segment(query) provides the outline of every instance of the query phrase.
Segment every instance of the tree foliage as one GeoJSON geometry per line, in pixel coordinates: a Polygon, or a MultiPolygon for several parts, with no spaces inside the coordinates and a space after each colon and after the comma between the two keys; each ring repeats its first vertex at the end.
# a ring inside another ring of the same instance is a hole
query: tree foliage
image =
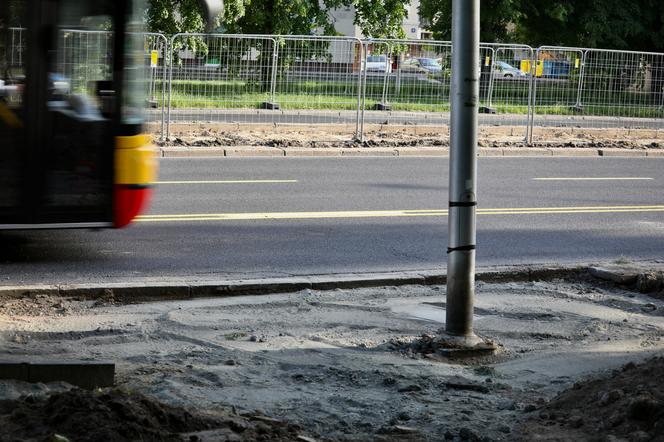
{"type": "Polygon", "coordinates": [[[403,20],[407,17],[407,7],[410,3],[410,0],[353,0],[354,1],[339,2],[354,7],[356,12],[355,23],[360,26],[364,35],[368,37],[379,38],[403,38],[405,34],[402,27],[403,20]]]}
{"type": "MultiPolygon", "coordinates": [[[[519,0],[482,0],[480,14],[480,39],[484,42],[500,42],[512,39],[513,35],[510,31],[519,13],[519,0]]],[[[451,41],[452,6],[452,0],[421,0],[419,10],[420,14],[428,29],[433,32],[434,39],[451,41]]]]}
{"type": "Polygon", "coordinates": [[[521,6],[518,21],[518,34],[534,45],[547,44],[558,44],[570,46],[595,47],[621,49],[660,51],[664,50],[664,3],[660,0],[559,0],[543,3],[537,0],[520,0],[521,6]]]}
{"type": "MultiPolygon", "coordinates": [[[[511,40],[536,46],[543,45],[561,45],[579,47],[593,47],[664,52],[664,1],[657,0],[482,0],[480,21],[481,31],[481,40],[489,42],[511,40]]],[[[420,14],[436,38],[449,40],[451,36],[452,0],[421,0],[420,14]]]]}
{"type": "MultiPolygon", "coordinates": [[[[299,35],[321,34],[332,35],[336,33],[328,11],[338,7],[355,7],[355,22],[362,30],[365,36],[379,38],[403,36],[402,23],[407,14],[407,6],[411,0],[325,0],[321,2],[317,0],[224,0],[224,14],[219,23],[221,31],[231,33],[299,35]]],[[[182,32],[203,32],[205,27],[197,0],[150,0],[147,15],[148,26],[151,31],[172,34],[182,32]]]]}

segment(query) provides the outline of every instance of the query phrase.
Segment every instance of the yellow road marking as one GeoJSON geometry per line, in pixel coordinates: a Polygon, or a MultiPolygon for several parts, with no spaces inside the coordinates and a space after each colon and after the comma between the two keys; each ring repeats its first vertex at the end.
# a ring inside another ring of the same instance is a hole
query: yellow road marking
{"type": "Polygon", "coordinates": [[[298,180],[203,180],[197,181],[159,181],[155,183],[159,185],[166,184],[232,184],[268,184],[291,183],[298,183],[298,180]]]}
{"type": "MultiPolygon", "coordinates": [[[[253,213],[188,214],[148,215],[137,217],[136,222],[218,221],[257,220],[277,220],[359,218],[417,217],[448,216],[448,210],[442,209],[430,209],[428,210],[395,210],[373,211],[339,211],[317,212],[277,212],[253,213]]],[[[664,212],[664,205],[654,205],[652,206],[600,206],[578,207],[552,207],[530,208],[490,208],[477,210],[477,215],[503,215],[566,214],[579,213],[583,214],[606,213],[664,212]]]]}
{"type": "Polygon", "coordinates": [[[615,180],[619,181],[640,180],[654,180],[650,177],[547,177],[545,178],[533,178],[533,180],[540,181],[594,181],[615,180]]]}

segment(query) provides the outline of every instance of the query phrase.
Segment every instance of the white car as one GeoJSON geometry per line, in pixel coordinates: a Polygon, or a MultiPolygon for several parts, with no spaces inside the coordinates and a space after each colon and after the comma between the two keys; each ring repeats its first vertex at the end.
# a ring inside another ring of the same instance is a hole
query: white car
{"type": "Polygon", "coordinates": [[[529,76],[528,74],[512,66],[505,62],[501,61],[497,61],[494,66],[493,74],[494,78],[505,79],[523,79],[529,76]]]}
{"type": "Polygon", "coordinates": [[[369,72],[386,72],[387,69],[388,73],[391,69],[391,66],[387,62],[387,57],[384,55],[368,55],[366,62],[366,70],[369,72]]]}

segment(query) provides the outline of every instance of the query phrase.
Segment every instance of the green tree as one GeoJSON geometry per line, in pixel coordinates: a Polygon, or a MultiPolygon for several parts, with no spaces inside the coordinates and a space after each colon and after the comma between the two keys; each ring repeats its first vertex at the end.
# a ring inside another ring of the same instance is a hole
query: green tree
{"type": "Polygon", "coordinates": [[[355,24],[359,26],[365,36],[375,38],[404,38],[405,34],[402,27],[403,20],[407,17],[407,7],[410,3],[410,0],[354,0],[350,1],[338,1],[339,5],[354,6],[356,13],[355,20],[355,24]]]}
{"type": "MultiPolygon", "coordinates": [[[[232,33],[297,35],[308,35],[318,33],[332,35],[336,33],[328,15],[330,9],[338,7],[355,7],[355,22],[362,30],[365,35],[376,38],[403,37],[402,23],[407,14],[407,6],[411,0],[325,0],[321,3],[317,0],[225,0],[224,5],[224,16],[219,23],[223,31],[232,33]]],[[[150,0],[146,17],[150,31],[171,34],[182,32],[203,32],[205,28],[197,0],[150,0]]]]}
{"type": "Polygon", "coordinates": [[[235,33],[258,34],[299,35],[310,35],[319,29],[324,34],[333,34],[334,30],[329,22],[326,9],[316,1],[302,0],[251,0],[243,5],[246,9],[235,17],[226,17],[223,24],[229,32],[235,33]]]}
{"type": "MultiPolygon", "coordinates": [[[[648,51],[660,52],[664,51],[664,2],[660,0],[550,0],[545,2],[540,0],[482,0],[480,23],[481,40],[488,42],[514,40],[534,46],[547,45],[561,45],[577,47],[591,47],[648,51]]],[[[420,0],[420,14],[437,39],[449,40],[451,36],[452,0],[420,0]]]]}
{"type": "MultiPolygon", "coordinates": [[[[657,52],[664,52],[664,3],[660,0],[556,0],[543,3],[537,0],[521,0],[521,10],[517,30],[523,40],[533,45],[555,45],[657,52]]],[[[624,71],[624,80],[600,86],[615,91],[622,91],[638,78],[645,78],[645,72],[650,71],[651,76],[650,89],[652,100],[659,103],[664,89],[664,57],[645,57],[638,65],[624,71]]],[[[604,81],[611,75],[606,74],[604,81]]],[[[621,63],[616,60],[614,64],[621,63]]]]}
{"type": "Polygon", "coordinates": [[[182,32],[202,32],[204,28],[204,24],[200,8],[196,0],[150,0],[146,16],[148,28],[151,32],[158,32],[166,34],[174,34],[182,32]]]}
{"type": "Polygon", "coordinates": [[[660,52],[664,50],[664,3],[660,0],[558,0],[543,2],[536,0],[520,0],[520,11],[517,29],[520,36],[532,45],[553,44],[572,46],[649,51],[660,52]]]}
{"type": "MultiPolygon", "coordinates": [[[[520,0],[482,0],[480,14],[480,39],[484,42],[504,42],[513,38],[511,31],[518,18],[520,0]]],[[[420,0],[419,13],[423,20],[427,24],[426,28],[433,32],[434,39],[447,41],[451,40],[452,6],[452,0],[420,0]]]]}

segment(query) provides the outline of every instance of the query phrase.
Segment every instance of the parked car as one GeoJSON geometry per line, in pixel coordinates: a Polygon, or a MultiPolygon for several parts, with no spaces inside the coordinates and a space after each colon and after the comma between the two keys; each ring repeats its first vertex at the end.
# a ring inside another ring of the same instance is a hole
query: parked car
{"type": "Polygon", "coordinates": [[[528,77],[528,74],[512,66],[505,62],[501,61],[497,61],[495,64],[493,74],[494,78],[509,79],[522,79],[528,77]]]}
{"type": "Polygon", "coordinates": [[[387,62],[387,57],[384,55],[368,55],[366,62],[366,70],[369,72],[386,72],[386,69],[389,73],[391,67],[387,62]]]}
{"type": "Polygon", "coordinates": [[[429,58],[418,58],[417,60],[422,68],[426,70],[431,73],[439,73],[442,71],[442,67],[440,63],[439,63],[437,59],[429,58]]]}
{"type": "Polygon", "coordinates": [[[427,73],[434,74],[438,74],[442,72],[442,67],[439,62],[435,59],[429,58],[412,58],[404,61],[401,66],[402,71],[411,72],[427,73]]]}

